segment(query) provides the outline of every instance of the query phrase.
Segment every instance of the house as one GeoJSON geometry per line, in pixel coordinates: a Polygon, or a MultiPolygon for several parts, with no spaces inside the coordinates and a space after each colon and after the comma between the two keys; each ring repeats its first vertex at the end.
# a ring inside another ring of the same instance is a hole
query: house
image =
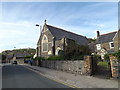
{"type": "Polygon", "coordinates": [[[7,54],[6,57],[6,63],[10,63],[13,59],[13,54],[7,54]]]}
{"type": "Polygon", "coordinates": [[[25,59],[27,58],[25,57],[30,55],[31,54],[24,52],[26,53],[22,53],[19,52],[15,53],[14,52],[13,60],[16,60],[19,64],[23,64],[25,59]]]}
{"type": "Polygon", "coordinates": [[[66,46],[72,44],[70,43],[75,42],[80,45],[88,45],[88,43],[89,43],[87,38],[84,36],[73,33],[69,31],[67,31],[63,29],[53,26],[46,24],[46,21],[41,32],[41,34],[37,44],[37,51],[36,49],[37,53],[37,56],[46,57],[50,56],[51,55],[59,55],[60,50],[63,50],[63,52],[66,46]]]}
{"type": "Polygon", "coordinates": [[[101,55],[101,58],[104,59],[104,55],[107,53],[112,53],[119,50],[120,48],[120,30],[118,31],[116,31],[104,34],[100,35],[100,33],[101,32],[97,31],[96,47],[96,51],[98,55],[101,55]]]}
{"type": "Polygon", "coordinates": [[[120,28],[113,39],[115,46],[114,48],[116,52],[117,51],[120,50],[120,28]]]}

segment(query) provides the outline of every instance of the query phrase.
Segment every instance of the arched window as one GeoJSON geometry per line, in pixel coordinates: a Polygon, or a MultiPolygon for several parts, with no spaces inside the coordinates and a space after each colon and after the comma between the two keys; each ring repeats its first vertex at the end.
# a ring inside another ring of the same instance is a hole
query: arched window
{"type": "Polygon", "coordinates": [[[42,50],[43,52],[47,52],[48,50],[48,39],[46,35],[44,35],[42,39],[42,50]]]}

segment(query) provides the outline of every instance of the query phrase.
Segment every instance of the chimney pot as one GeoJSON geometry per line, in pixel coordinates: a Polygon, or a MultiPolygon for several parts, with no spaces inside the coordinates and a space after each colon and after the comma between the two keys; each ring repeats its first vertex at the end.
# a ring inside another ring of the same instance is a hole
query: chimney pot
{"type": "Polygon", "coordinates": [[[99,37],[100,36],[100,32],[98,30],[97,32],[97,37],[99,37]]]}

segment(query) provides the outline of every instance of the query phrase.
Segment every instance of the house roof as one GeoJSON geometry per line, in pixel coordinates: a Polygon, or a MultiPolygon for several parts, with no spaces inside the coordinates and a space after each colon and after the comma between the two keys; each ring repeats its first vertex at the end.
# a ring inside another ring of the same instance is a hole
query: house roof
{"type": "Polygon", "coordinates": [[[46,24],[47,28],[48,28],[55,38],[57,40],[64,38],[64,37],[67,38],[74,40],[79,44],[81,45],[85,45],[88,44],[88,39],[84,36],[79,35],[72,32],[67,31],[60,28],[59,28],[49,25],[46,24]]]}
{"type": "Polygon", "coordinates": [[[105,34],[99,36],[96,41],[97,44],[109,42],[112,42],[114,37],[117,32],[117,31],[113,32],[112,32],[105,34]]]}
{"type": "Polygon", "coordinates": [[[25,53],[14,53],[14,57],[22,57],[29,56],[31,54],[25,53]]]}
{"type": "Polygon", "coordinates": [[[13,54],[7,54],[6,57],[8,59],[12,59],[13,58],[13,54]]]}

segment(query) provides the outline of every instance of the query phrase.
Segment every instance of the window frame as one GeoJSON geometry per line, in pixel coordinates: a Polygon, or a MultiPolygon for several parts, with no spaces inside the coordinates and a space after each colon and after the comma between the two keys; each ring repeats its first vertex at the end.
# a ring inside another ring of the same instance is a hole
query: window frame
{"type": "Polygon", "coordinates": [[[43,35],[42,39],[42,52],[48,52],[48,39],[46,35],[43,35]],[[44,50],[44,45],[43,44],[47,43],[45,44],[47,44],[46,50],[44,50]],[[46,40],[43,39],[46,38],[46,40]]]}
{"type": "Polygon", "coordinates": [[[101,50],[102,48],[101,49],[101,44],[96,44],[96,48],[97,50],[101,50]]]}
{"type": "Polygon", "coordinates": [[[113,44],[114,46],[114,42],[109,42],[110,49],[114,48],[115,47],[110,44],[113,44]]]}

